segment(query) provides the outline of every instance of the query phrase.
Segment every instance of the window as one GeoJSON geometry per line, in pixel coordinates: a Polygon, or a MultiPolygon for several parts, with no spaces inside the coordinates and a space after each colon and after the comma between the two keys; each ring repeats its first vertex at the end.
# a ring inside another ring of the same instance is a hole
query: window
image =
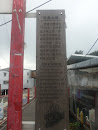
{"type": "Polygon", "coordinates": [[[6,74],[8,73],[4,73],[4,76],[8,75],[6,74]]]}
{"type": "Polygon", "coordinates": [[[3,84],[8,84],[10,82],[8,81],[3,81],[3,84]]]}
{"type": "Polygon", "coordinates": [[[27,72],[28,77],[29,76],[29,72],[27,72]]]}
{"type": "Polygon", "coordinates": [[[29,83],[29,80],[27,80],[27,83],[29,83]]]}

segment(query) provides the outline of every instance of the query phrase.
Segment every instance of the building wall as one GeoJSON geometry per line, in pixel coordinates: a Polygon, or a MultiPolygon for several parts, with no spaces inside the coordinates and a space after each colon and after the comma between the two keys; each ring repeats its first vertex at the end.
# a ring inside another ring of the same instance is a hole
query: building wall
{"type": "Polygon", "coordinates": [[[98,68],[94,69],[96,68],[89,68],[91,69],[87,69],[83,70],[84,69],[80,70],[68,70],[68,80],[69,86],[73,85],[74,87],[84,89],[98,89],[98,75],[97,77],[98,73],[98,68]]]}
{"type": "Polygon", "coordinates": [[[1,89],[8,89],[9,81],[9,72],[7,71],[0,71],[0,79],[1,89]]]}
{"type": "MultiPolygon", "coordinates": [[[[23,75],[23,88],[30,88],[34,87],[34,78],[31,78],[31,70],[24,70],[23,75]]],[[[1,90],[8,89],[9,83],[9,72],[5,70],[6,71],[2,70],[0,72],[0,78],[1,90]]]]}
{"type": "Polygon", "coordinates": [[[26,88],[32,88],[34,85],[34,78],[31,78],[31,70],[24,70],[23,77],[23,87],[26,88]]]}
{"type": "Polygon", "coordinates": [[[86,121],[87,117],[90,122],[90,126],[95,130],[95,126],[96,126],[96,130],[98,129],[98,125],[95,123],[98,122],[98,117],[97,119],[98,114],[98,110],[97,112],[98,106],[97,97],[96,93],[98,93],[98,67],[94,68],[79,69],[73,70],[69,70],[67,71],[68,77],[68,81],[69,85],[68,85],[70,88],[70,98],[69,96],[70,102],[70,111],[76,115],[76,117],[78,113],[79,115],[82,110],[83,114],[83,121],[85,125],[87,123],[87,119],[86,121]]]}

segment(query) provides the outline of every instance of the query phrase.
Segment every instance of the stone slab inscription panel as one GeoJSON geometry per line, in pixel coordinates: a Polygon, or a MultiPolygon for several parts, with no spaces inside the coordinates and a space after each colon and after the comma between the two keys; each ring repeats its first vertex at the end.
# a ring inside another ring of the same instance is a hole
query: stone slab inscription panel
{"type": "Polygon", "coordinates": [[[38,10],[37,13],[37,51],[37,67],[36,90],[36,130],[68,130],[69,115],[67,114],[69,113],[68,106],[68,97],[67,78],[66,51],[65,32],[66,27],[65,20],[65,11],[63,10],[38,10]]]}

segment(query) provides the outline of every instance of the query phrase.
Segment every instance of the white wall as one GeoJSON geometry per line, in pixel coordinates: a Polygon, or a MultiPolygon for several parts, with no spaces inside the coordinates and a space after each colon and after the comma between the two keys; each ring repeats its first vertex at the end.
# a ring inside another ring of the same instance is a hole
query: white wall
{"type": "Polygon", "coordinates": [[[7,71],[0,71],[0,79],[1,89],[8,89],[8,87],[9,83],[5,84],[4,85],[4,81],[9,81],[9,72],[7,71]],[[4,77],[4,72],[6,75],[4,77]]]}
{"type": "MultiPolygon", "coordinates": [[[[31,78],[31,70],[24,70],[23,75],[23,88],[30,88],[34,87],[34,80],[35,79],[31,78]]],[[[0,79],[1,89],[3,90],[4,89],[8,89],[9,83],[5,84],[4,85],[4,81],[9,81],[9,72],[7,71],[2,71],[1,69],[0,74],[0,79]],[[4,76],[4,73],[6,73],[6,76],[4,76]]]]}
{"type": "Polygon", "coordinates": [[[32,88],[34,85],[34,80],[35,79],[31,78],[31,71],[29,70],[24,70],[23,76],[24,74],[23,79],[23,87],[26,88],[32,88]]]}

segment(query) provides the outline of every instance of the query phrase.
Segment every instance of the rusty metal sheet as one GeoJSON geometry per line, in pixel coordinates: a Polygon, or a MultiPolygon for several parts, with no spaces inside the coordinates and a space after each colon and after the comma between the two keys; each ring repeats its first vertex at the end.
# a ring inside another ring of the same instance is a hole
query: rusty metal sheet
{"type": "Polygon", "coordinates": [[[31,74],[31,78],[36,78],[36,71],[32,71],[31,74]]]}
{"type": "Polygon", "coordinates": [[[37,65],[36,70],[37,68],[36,85],[36,116],[35,123],[36,121],[35,129],[38,130],[68,130],[69,122],[69,117],[68,112],[69,114],[68,103],[68,97],[67,78],[67,73],[66,54],[66,49],[65,30],[66,26],[65,21],[65,11],[63,10],[38,10],[36,15],[37,17],[37,51],[37,65]]]}

